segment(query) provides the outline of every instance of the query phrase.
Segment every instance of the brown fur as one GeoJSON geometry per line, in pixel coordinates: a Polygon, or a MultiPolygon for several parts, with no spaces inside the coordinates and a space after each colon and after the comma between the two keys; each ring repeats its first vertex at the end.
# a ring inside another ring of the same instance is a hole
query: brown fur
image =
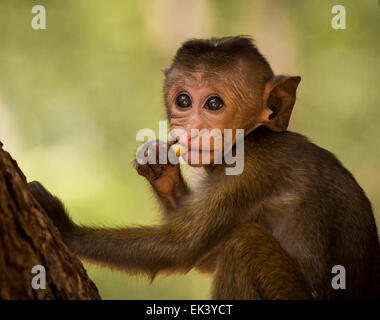
{"type": "Polygon", "coordinates": [[[30,184],[33,194],[56,223],[71,250],[85,259],[132,273],[146,273],[153,279],[157,273],[186,272],[193,268],[214,273],[213,299],[352,299],[379,298],[379,293],[374,290],[379,281],[380,246],[371,204],[353,177],[331,153],[311,143],[303,136],[286,130],[295,100],[295,93],[300,77],[274,76],[269,66],[247,37],[187,41],[178,52],[171,67],[166,70],[165,92],[168,115],[172,125],[191,126],[190,119],[203,122],[204,127],[235,128],[244,127],[249,133],[245,138],[244,172],[234,177],[225,175],[225,165],[204,165],[206,174],[196,189],[190,191],[182,178],[178,165],[136,165],[137,172],[148,179],[164,208],[164,219],[161,225],[113,229],[80,227],[71,222],[58,199],[54,198],[36,181],[30,184]],[[196,94],[204,94],[220,84],[216,79],[232,83],[231,87],[224,84],[220,90],[223,99],[228,102],[226,108],[211,117],[197,101],[202,101],[196,94]],[[175,85],[193,90],[194,107],[184,112],[179,112],[173,104],[175,94],[171,91],[175,85]],[[347,290],[334,290],[331,285],[333,265],[344,265],[347,276],[347,290]],[[203,83],[185,76],[189,73],[210,72],[203,83]],[[193,112],[199,112],[201,118],[193,118],[193,112]],[[212,81],[212,75],[215,71],[219,76],[212,81]],[[245,71],[237,77],[236,70],[245,71]],[[180,81],[180,75],[186,78],[180,81]]]}
{"type": "MultiPolygon", "coordinates": [[[[99,229],[75,226],[75,232],[63,234],[70,248],[81,257],[92,261],[122,269],[130,273],[146,273],[153,277],[160,272],[186,272],[200,263],[217,246],[219,251],[211,257],[219,259],[217,263],[207,263],[218,267],[214,287],[214,297],[233,298],[299,298],[308,296],[305,291],[283,292],[281,288],[292,278],[302,279],[295,264],[290,263],[286,252],[297,261],[311,287],[315,297],[321,299],[344,298],[370,298],[372,269],[379,251],[379,241],[370,203],[350,173],[344,169],[332,154],[312,144],[300,135],[288,132],[274,133],[264,128],[259,128],[250,134],[246,142],[245,172],[240,176],[225,176],[220,166],[208,171],[208,177],[193,195],[184,197],[182,206],[177,208],[168,222],[157,226],[114,229],[99,229]],[[331,286],[331,268],[338,263],[346,267],[347,273],[347,290],[333,290],[331,286]],[[263,232],[255,235],[256,222],[266,228],[281,245],[274,245],[272,237],[263,232]],[[270,283],[267,288],[257,290],[256,278],[264,278],[263,283],[270,283]],[[246,254],[231,249],[240,246],[254,246],[246,254]],[[250,274],[247,260],[258,273],[250,274]],[[271,259],[283,261],[287,263],[271,263],[271,259]],[[247,261],[236,259],[241,254],[247,261]],[[230,288],[227,283],[240,283],[230,288]],[[289,197],[289,190],[298,195],[289,197]],[[287,273],[285,267],[288,263],[291,267],[287,273]],[[272,273],[266,273],[272,265],[272,273]],[[239,243],[239,233],[242,237],[239,243]]],[[[31,187],[38,200],[49,195],[35,192],[43,187],[34,182],[31,187]]],[[[51,215],[64,215],[63,209],[52,213],[47,206],[46,211],[51,215]]],[[[293,284],[304,289],[307,285],[300,281],[293,284]]],[[[56,222],[63,219],[52,216],[56,222]]],[[[71,229],[62,225],[61,229],[71,229]]]]}

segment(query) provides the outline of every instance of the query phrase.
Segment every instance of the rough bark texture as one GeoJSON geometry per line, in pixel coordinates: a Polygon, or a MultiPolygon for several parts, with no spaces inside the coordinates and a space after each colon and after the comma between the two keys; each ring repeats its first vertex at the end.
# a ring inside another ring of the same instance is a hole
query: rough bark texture
{"type": "Polygon", "coordinates": [[[29,190],[25,177],[9,154],[2,149],[2,144],[0,141],[0,299],[100,299],[97,288],[89,278],[79,259],[70,252],[62,240],[59,231],[34,198],[29,190]],[[32,288],[31,281],[36,275],[31,272],[33,266],[40,265],[45,266],[46,274],[46,289],[40,289],[36,290],[32,288]]]}

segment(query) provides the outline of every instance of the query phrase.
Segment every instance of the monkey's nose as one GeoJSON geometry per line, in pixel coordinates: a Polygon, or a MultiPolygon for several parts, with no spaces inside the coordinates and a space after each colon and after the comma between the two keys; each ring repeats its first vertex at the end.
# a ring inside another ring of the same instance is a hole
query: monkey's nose
{"type": "Polygon", "coordinates": [[[186,130],[186,131],[188,139],[189,144],[191,142],[189,141],[196,139],[199,135],[199,131],[200,133],[201,128],[193,128],[186,130]]]}
{"type": "Polygon", "coordinates": [[[199,129],[195,129],[191,128],[192,129],[185,128],[187,129],[182,128],[178,128],[171,131],[171,135],[176,138],[177,143],[181,144],[181,145],[186,147],[189,148],[189,146],[194,144],[197,141],[199,133],[199,129]]]}

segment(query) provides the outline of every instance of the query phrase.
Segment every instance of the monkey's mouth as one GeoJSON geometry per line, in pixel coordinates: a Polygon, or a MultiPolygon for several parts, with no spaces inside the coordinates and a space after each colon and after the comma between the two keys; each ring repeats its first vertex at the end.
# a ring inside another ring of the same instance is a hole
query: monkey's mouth
{"type": "Polygon", "coordinates": [[[211,164],[215,163],[214,162],[215,154],[215,150],[194,149],[188,148],[185,153],[181,154],[181,156],[186,163],[192,166],[201,166],[211,164]]]}
{"type": "Polygon", "coordinates": [[[191,145],[187,147],[184,146],[179,143],[177,143],[173,145],[172,148],[176,155],[178,157],[182,156],[189,152],[204,153],[210,153],[216,151],[213,149],[208,149],[204,148],[192,147],[191,145]]]}
{"type": "Polygon", "coordinates": [[[188,148],[185,147],[178,143],[177,143],[173,145],[172,148],[175,153],[177,157],[179,157],[183,155],[188,152],[188,148]]]}
{"type": "Polygon", "coordinates": [[[201,148],[189,146],[187,149],[188,152],[196,152],[200,153],[207,152],[213,152],[216,150],[209,148],[211,149],[207,148],[201,148]]]}

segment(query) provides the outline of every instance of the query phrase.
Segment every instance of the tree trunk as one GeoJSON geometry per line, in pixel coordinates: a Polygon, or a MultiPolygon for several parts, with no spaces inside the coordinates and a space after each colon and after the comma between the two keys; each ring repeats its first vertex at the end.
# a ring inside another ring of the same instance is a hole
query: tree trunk
{"type": "Polygon", "coordinates": [[[58,230],[34,198],[29,189],[25,177],[14,160],[2,148],[2,144],[0,141],[0,299],[100,299],[97,288],[89,278],[79,259],[70,252],[64,243],[58,230]],[[32,272],[32,268],[39,265],[43,267],[38,267],[32,272]],[[47,278],[44,287],[44,274],[47,278]]]}

